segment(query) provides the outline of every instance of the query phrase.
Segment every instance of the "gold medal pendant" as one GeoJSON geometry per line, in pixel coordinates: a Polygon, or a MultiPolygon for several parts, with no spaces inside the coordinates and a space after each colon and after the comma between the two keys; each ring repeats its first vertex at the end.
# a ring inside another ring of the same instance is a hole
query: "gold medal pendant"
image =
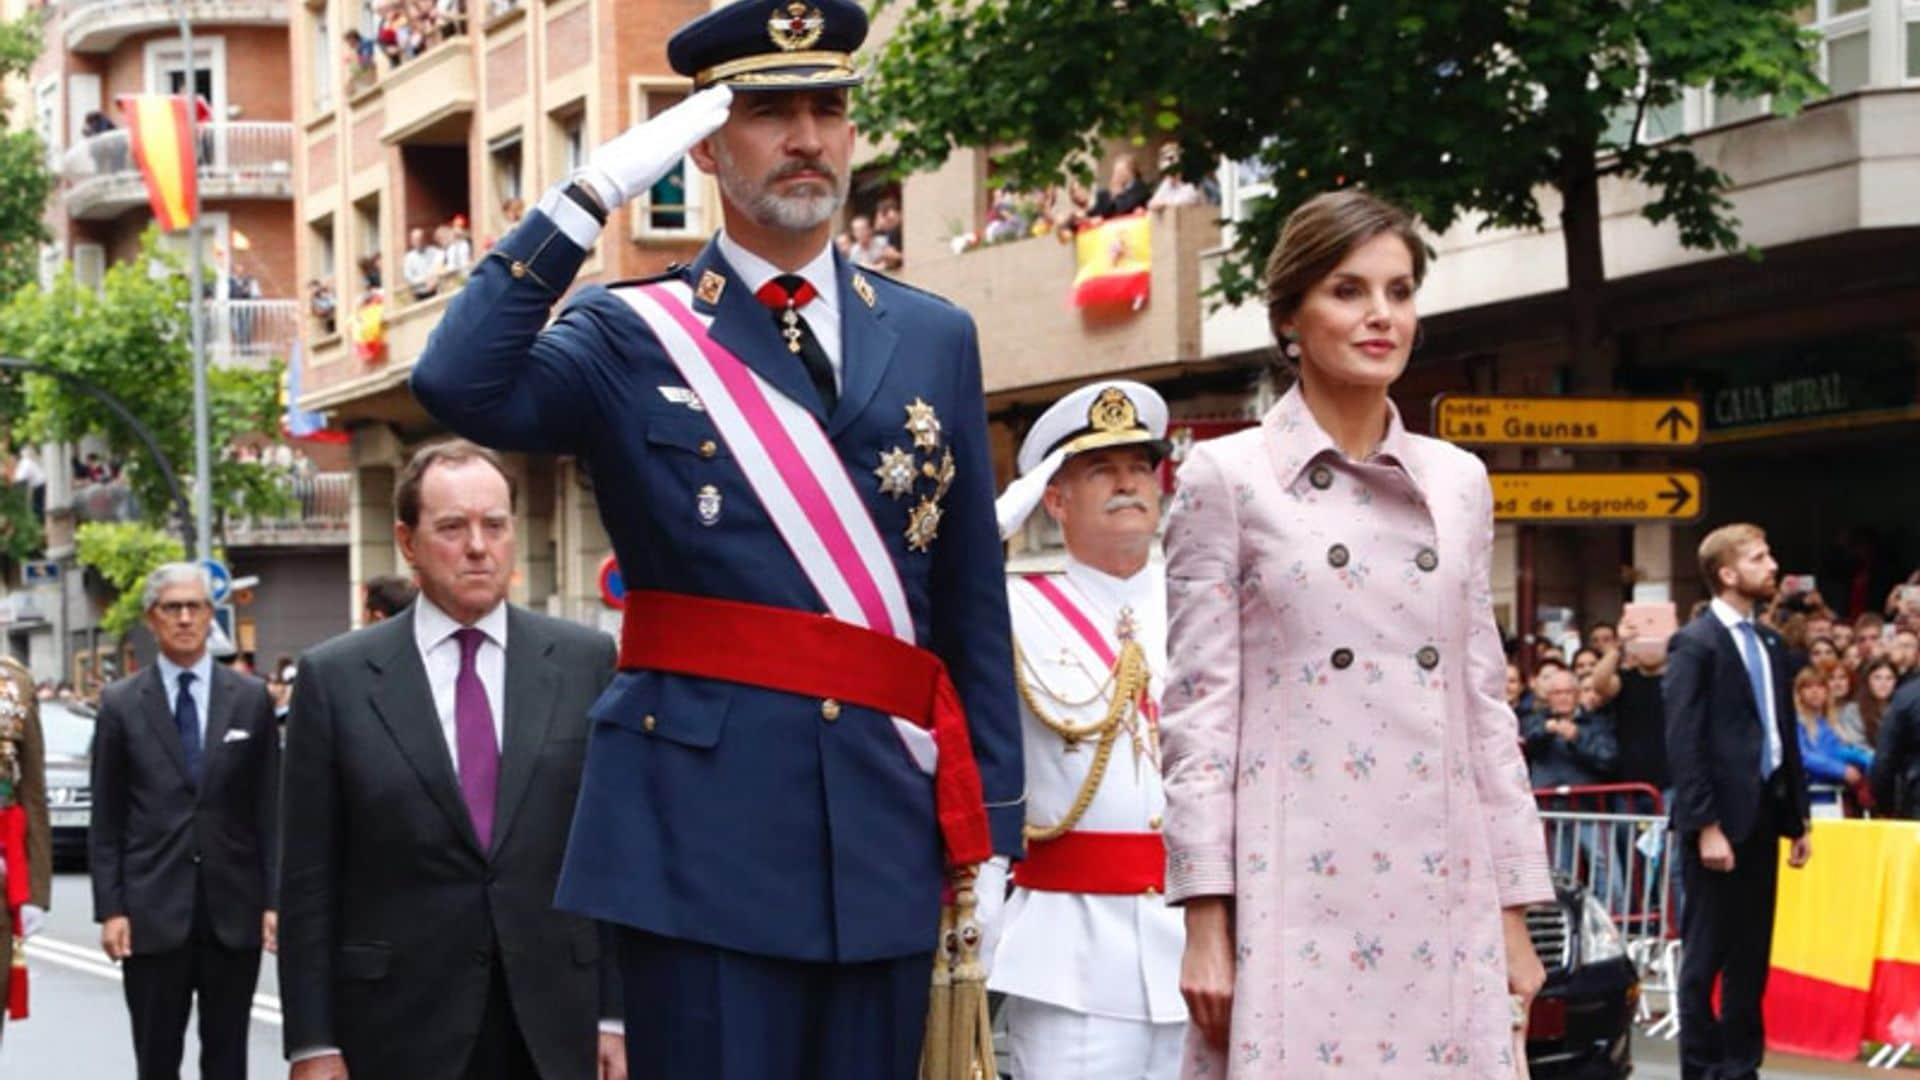
{"type": "Polygon", "coordinates": [[[923,498],[910,514],[906,532],[908,546],[911,550],[924,553],[928,551],[936,537],[944,511],[931,498],[923,498]]]}
{"type": "Polygon", "coordinates": [[[931,452],[939,448],[941,433],[941,424],[933,407],[917,397],[906,408],[907,417],[905,428],[912,435],[916,449],[931,452]]]}

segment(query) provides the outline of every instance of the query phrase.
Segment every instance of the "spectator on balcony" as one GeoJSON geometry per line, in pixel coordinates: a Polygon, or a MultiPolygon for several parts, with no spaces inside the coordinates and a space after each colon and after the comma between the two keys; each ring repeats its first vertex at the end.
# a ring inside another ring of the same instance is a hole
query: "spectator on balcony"
{"type": "Polygon", "coordinates": [[[355,92],[372,84],[378,77],[377,61],[378,47],[375,41],[363,36],[358,29],[350,29],[343,36],[347,49],[344,59],[349,91],[355,92]]]}
{"type": "Polygon", "coordinates": [[[244,349],[252,344],[257,310],[251,302],[259,300],[264,296],[257,278],[250,273],[244,264],[236,260],[229,276],[228,289],[230,319],[234,345],[244,349]]]}
{"type": "Polygon", "coordinates": [[[443,269],[443,251],[429,241],[425,227],[416,226],[409,230],[409,247],[403,259],[403,279],[413,300],[424,300],[437,294],[443,269]]]}
{"type": "Polygon", "coordinates": [[[1087,211],[1088,218],[1103,219],[1125,215],[1141,209],[1150,201],[1152,192],[1141,177],[1138,163],[1131,154],[1123,154],[1116,159],[1111,169],[1108,187],[1097,190],[1087,211]]]}
{"type": "Polygon", "coordinates": [[[886,270],[898,265],[898,256],[886,239],[875,232],[872,220],[863,215],[853,217],[849,224],[850,242],[846,255],[856,265],[867,269],[886,270]]]}
{"type": "Polygon", "coordinates": [[[466,277],[473,262],[474,254],[466,216],[462,214],[455,214],[446,225],[437,230],[436,241],[443,250],[442,260],[445,273],[462,280],[466,277]]]}
{"type": "Polygon", "coordinates": [[[11,482],[16,486],[24,487],[33,512],[36,518],[44,518],[47,474],[38,461],[37,456],[30,446],[21,449],[15,459],[11,475],[11,482]]]}
{"type": "Polygon", "coordinates": [[[337,333],[337,304],[334,293],[329,284],[318,278],[308,281],[309,312],[322,333],[330,336],[337,333]]]}
{"type": "Polygon", "coordinates": [[[896,198],[886,197],[879,201],[876,208],[874,223],[876,233],[885,239],[892,249],[903,258],[904,249],[901,207],[896,198]]]}
{"type": "Polygon", "coordinates": [[[377,251],[361,257],[357,263],[362,279],[362,300],[367,292],[380,290],[382,286],[381,257],[377,251]]]}
{"type": "Polygon", "coordinates": [[[1161,148],[1158,159],[1161,178],[1147,204],[1150,209],[1157,211],[1173,208],[1202,205],[1210,200],[1201,186],[1191,183],[1179,175],[1177,171],[1180,159],[1179,145],[1170,143],[1161,148]]]}
{"type": "Polygon", "coordinates": [[[103,175],[124,171],[128,166],[128,146],[124,139],[97,138],[117,131],[116,125],[103,111],[93,110],[85,116],[81,131],[82,137],[89,141],[91,155],[97,173],[103,175]]]}

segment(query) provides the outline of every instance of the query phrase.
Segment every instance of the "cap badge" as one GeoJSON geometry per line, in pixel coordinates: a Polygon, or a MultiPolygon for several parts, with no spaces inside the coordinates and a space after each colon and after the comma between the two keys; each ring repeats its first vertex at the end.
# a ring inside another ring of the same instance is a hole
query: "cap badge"
{"type": "Polygon", "coordinates": [[[1100,393],[1090,408],[1088,414],[1088,424],[1096,432],[1117,432],[1133,430],[1139,427],[1136,407],[1129,396],[1118,387],[1108,387],[1100,393]]]}
{"type": "Polygon", "coordinates": [[[773,44],[783,51],[792,52],[809,49],[820,39],[824,30],[824,16],[817,8],[800,0],[794,1],[775,8],[770,14],[768,21],[768,34],[773,44]]]}
{"type": "Polygon", "coordinates": [[[700,302],[710,305],[718,305],[726,285],[726,278],[710,269],[702,273],[696,288],[696,297],[700,302]]]}

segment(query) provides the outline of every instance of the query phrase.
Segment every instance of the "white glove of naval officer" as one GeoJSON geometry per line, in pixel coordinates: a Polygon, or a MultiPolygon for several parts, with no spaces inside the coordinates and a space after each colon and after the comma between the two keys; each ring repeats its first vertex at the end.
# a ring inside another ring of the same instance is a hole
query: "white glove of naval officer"
{"type": "Polygon", "coordinates": [[[727,120],[733,95],[731,87],[721,84],[699,91],[665,111],[638,124],[593,151],[576,178],[590,186],[609,211],[642,194],[675,167],[689,149],[721,127],[727,120]]]}
{"type": "Polygon", "coordinates": [[[975,916],[981,930],[980,959],[983,971],[990,972],[1000,936],[1003,910],[1007,899],[1010,862],[1006,856],[995,856],[979,865],[973,887],[976,898],[975,916]]]}

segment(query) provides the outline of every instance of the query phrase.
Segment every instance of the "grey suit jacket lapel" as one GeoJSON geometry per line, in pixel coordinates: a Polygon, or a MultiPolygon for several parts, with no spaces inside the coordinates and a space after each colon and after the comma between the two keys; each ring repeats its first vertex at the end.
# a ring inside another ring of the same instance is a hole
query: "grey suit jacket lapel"
{"type": "Polygon", "coordinates": [[[511,829],[517,810],[525,796],[551,725],[557,694],[558,674],[551,656],[555,643],[537,630],[535,621],[509,606],[505,668],[503,740],[493,833],[493,850],[498,851],[511,829]]]}
{"type": "Polygon", "coordinates": [[[149,668],[140,689],[141,704],[151,731],[165,749],[167,755],[190,786],[195,786],[181,741],[172,703],[168,701],[159,666],[157,662],[149,668]]]}
{"type": "Polygon", "coordinates": [[[225,736],[231,725],[236,711],[240,677],[216,662],[212,667],[208,696],[208,716],[203,726],[202,761],[203,786],[213,764],[214,754],[225,745],[225,736]]]}
{"type": "Polygon", "coordinates": [[[451,825],[475,852],[482,851],[454,770],[450,747],[441,728],[431,689],[413,635],[412,617],[386,619],[378,640],[369,643],[367,662],[372,672],[370,698],[374,710],[451,825]]]}

